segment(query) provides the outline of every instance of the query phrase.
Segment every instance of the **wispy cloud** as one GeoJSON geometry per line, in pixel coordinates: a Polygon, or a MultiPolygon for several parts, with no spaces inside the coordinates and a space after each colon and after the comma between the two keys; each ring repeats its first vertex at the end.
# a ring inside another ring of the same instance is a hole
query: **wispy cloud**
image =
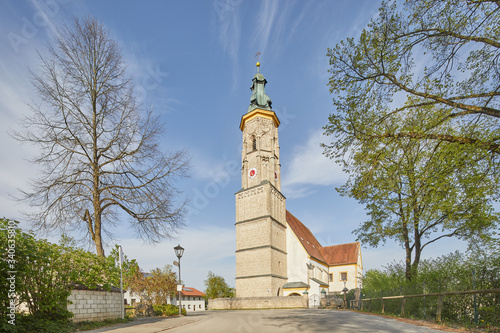
{"type": "MultiPolygon", "coordinates": [[[[29,179],[34,177],[36,172],[35,165],[26,161],[38,153],[37,148],[30,145],[22,145],[8,134],[14,130],[21,130],[21,120],[23,115],[28,115],[30,111],[27,104],[36,98],[36,93],[32,87],[27,69],[37,67],[38,60],[32,51],[19,54],[9,47],[3,54],[3,58],[0,64],[0,142],[2,142],[2,153],[0,157],[0,215],[8,218],[22,220],[22,215],[19,211],[27,211],[31,209],[24,203],[16,203],[12,198],[19,195],[18,189],[27,190],[29,179]]],[[[32,47],[40,43],[33,39],[29,46],[32,47]]]]}
{"type": "Polygon", "coordinates": [[[36,25],[42,26],[48,30],[52,36],[56,36],[58,33],[58,23],[54,23],[60,10],[60,5],[56,2],[51,3],[53,4],[49,4],[49,2],[44,2],[35,0],[31,0],[31,5],[35,8],[36,12],[33,16],[33,20],[36,20],[38,24],[36,25]]]}
{"type": "Polygon", "coordinates": [[[284,174],[283,181],[284,193],[288,193],[288,197],[300,197],[309,195],[313,191],[309,186],[316,185],[322,185],[327,186],[334,185],[338,185],[346,181],[347,175],[343,172],[341,167],[322,154],[323,150],[319,144],[326,141],[321,130],[312,134],[309,139],[304,145],[296,147],[288,171],[284,174]]]}
{"type": "Polygon", "coordinates": [[[240,41],[241,28],[240,13],[239,15],[242,0],[216,0],[212,3],[216,14],[217,21],[216,25],[218,28],[218,37],[219,41],[222,46],[224,51],[228,56],[232,64],[233,72],[233,86],[235,86],[238,79],[238,60],[240,41]]]}
{"type": "Polygon", "coordinates": [[[201,228],[188,228],[182,231],[178,239],[170,241],[163,242],[155,246],[147,244],[137,239],[125,239],[117,240],[116,243],[122,245],[124,252],[129,259],[136,259],[141,267],[144,271],[149,271],[157,267],[162,267],[167,264],[171,264],[176,258],[174,252],[173,247],[179,244],[185,248],[185,252],[181,260],[181,276],[186,285],[190,286],[203,290],[204,286],[203,282],[208,275],[208,271],[212,271],[214,274],[223,276],[230,285],[234,286],[235,268],[235,252],[236,248],[235,233],[235,229],[232,225],[226,228],[210,225],[205,226],[201,228]]]}
{"type": "Polygon", "coordinates": [[[271,1],[262,1],[258,15],[259,19],[259,24],[256,24],[252,41],[252,45],[257,49],[265,53],[269,39],[272,38],[271,33],[274,37],[282,30],[281,28],[284,22],[283,17],[285,16],[281,16],[282,20],[277,17],[278,10],[279,0],[273,0],[271,1]]]}

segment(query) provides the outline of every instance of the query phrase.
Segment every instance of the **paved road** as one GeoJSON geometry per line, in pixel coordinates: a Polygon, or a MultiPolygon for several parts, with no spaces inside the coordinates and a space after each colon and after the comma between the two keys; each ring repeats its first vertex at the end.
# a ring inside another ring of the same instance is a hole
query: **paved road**
{"type": "Polygon", "coordinates": [[[307,309],[295,310],[251,310],[229,311],[210,311],[193,314],[180,318],[156,318],[139,320],[123,325],[90,331],[88,333],[155,333],[159,332],[180,333],[202,332],[207,333],[222,333],[226,332],[245,333],[257,332],[262,333],[268,333],[284,332],[288,333],[325,332],[382,332],[405,333],[420,333],[441,332],[426,327],[413,325],[395,320],[377,316],[347,311],[307,309]]]}

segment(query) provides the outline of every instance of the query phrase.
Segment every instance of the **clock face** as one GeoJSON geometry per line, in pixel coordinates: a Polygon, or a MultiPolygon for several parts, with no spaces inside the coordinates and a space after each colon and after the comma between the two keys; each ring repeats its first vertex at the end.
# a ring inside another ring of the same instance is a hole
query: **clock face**
{"type": "Polygon", "coordinates": [[[255,168],[251,168],[253,169],[250,169],[248,174],[249,176],[249,178],[253,178],[256,176],[257,170],[255,168]]]}

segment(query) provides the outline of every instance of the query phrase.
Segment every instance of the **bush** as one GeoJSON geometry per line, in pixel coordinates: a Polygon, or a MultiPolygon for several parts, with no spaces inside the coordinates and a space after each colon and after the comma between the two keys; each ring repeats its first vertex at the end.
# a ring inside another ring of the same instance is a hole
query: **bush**
{"type": "MultiPolygon", "coordinates": [[[[170,304],[164,304],[160,305],[157,305],[153,306],[155,315],[160,316],[160,315],[173,316],[178,315],[179,313],[178,307],[174,305],[170,304]]],[[[181,313],[185,316],[187,315],[186,309],[182,309],[181,313]]]]}
{"type": "MultiPolygon", "coordinates": [[[[393,263],[388,265],[385,271],[371,270],[366,273],[362,293],[364,298],[378,298],[384,296],[411,295],[479,289],[494,289],[500,287],[500,255],[492,250],[488,255],[475,253],[467,256],[457,251],[434,259],[423,260],[420,264],[418,273],[411,282],[404,280],[404,263],[393,263]]],[[[473,311],[474,303],[471,295],[444,296],[441,316],[444,321],[459,324],[467,327],[476,325],[473,311]]],[[[477,296],[479,327],[498,327],[500,323],[500,304],[498,294],[492,293],[477,296]]],[[[417,318],[432,319],[436,318],[437,304],[437,296],[432,297],[412,298],[406,300],[405,309],[405,315],[417,318]]],[[[401,300],[384,300],[384,313],[389,314],[399,315],[401,310],[401,300]]],[[[381,312],[381,301],[372,301],[371,307],[373,312],[381,312]]]]}
{"type": "Polygon", "coordinates": [[[53,320],[42,318],[36,317],[32,315],[16,315],[15,325],[10,325],[5,322],[0,325],[0,331],[8,333],[58,333],[73,332],[74,330],[73,323],[67,319],[63,319],[53,320]]]}

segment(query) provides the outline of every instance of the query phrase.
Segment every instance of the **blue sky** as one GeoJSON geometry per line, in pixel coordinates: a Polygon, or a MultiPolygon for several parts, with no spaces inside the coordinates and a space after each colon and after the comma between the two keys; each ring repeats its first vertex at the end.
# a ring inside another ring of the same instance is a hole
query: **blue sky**
{"type": "MultiPolygon", "coordinates": [[[[363,206],[351,199],[340,197],[334,189],[347,179],[340,167],[323,156],[319,144],[328,140],[321,133],[329,114],[334,112],[328,87],[328,68],[327,49],[348,37],[356,37],[376,13],[380,2],[371,0],[279,1],[221,0],[211,1],[114,1],[46,0],[32,1],[0,0],[0,142],[2,149],[0,156],[0,215],[22,221],[21,211],[30,209],[9,199],[20,188],[26,188],[28,179],[36,175],[36,169],[27,161],[37,148],[21,145],[6,134],[9,129],[17,129],[22,115],[29,113],[26,103],[37,99],[28,76],[28,68],[36,71],[38,67],[37,52],[44,54],[54,30],[63,23],[71,23],[72,18],[88,15],[100,19],[121,47],[129,73],[134,79],[141,101],[152,106],[167,124],[162,143],[167,150],[188,149],[192,159],[191,177],[179,184],[185,195],[192,200],[185,227],[176,237],[153,246],[136,239],[126,224],[119,224],[115,232],[117,240],[109,240],[107,249],[115,243],[121,244],[126,255],[137,260],[144,271],[171,263],[175,259],[173,247],[179,243],[186,249],[182,262],[182,276],[186,285],[204,290],[203,283],[209,270],[223,277],[234,287],[235,265],[235,192],[240,189],[241,134],[238,123],[249,105],[251,80],[256,71],[256,52],[260,52],[261,71],[268,81],[266,90],[281,121],[279,130],[282,172],[282,191],[286,198],[287,209],[308,226],[323,246],[356,241],[351,233],[366,217],[363,206]]],[[[404,251],[392,242],[376,249],[366,248],[362,252],[365,270],[379,268],[392,261],[404,259],[404,251]]],[[[459,241],[439,242],[423,251],[424,258],[435,257],[464,247],[459,241]]],[[[60,236],[56,230],[48,238],[55,240],[60,236]]]]}

